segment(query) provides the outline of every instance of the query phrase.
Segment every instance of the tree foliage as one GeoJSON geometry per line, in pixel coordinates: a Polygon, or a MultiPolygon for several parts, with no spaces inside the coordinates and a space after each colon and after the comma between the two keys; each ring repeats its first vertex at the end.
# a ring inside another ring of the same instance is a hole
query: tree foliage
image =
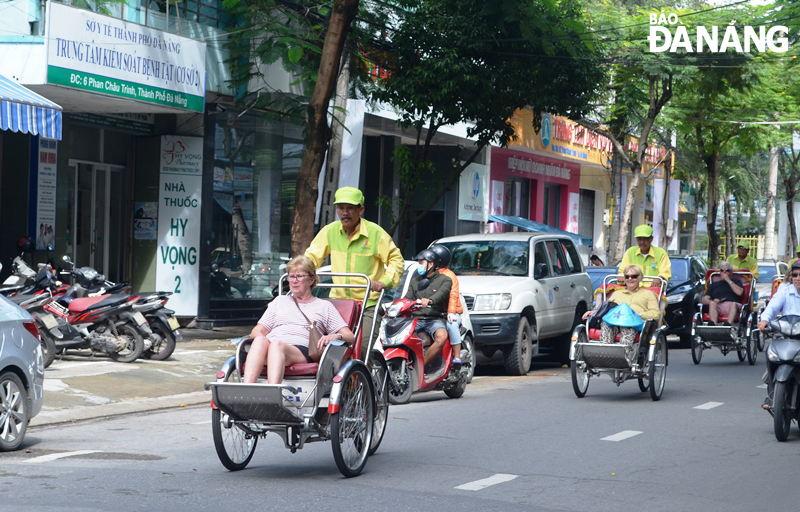
{"type": "Polygon", "coordinates": [[[400,227],[400,245],[404,244],[412,224],[418,222],[457,180],[460,174],[489,143],[506,146],[515,134],[509,120],[518,109],[527,108],[533,110],[535,123],[544,111],[579,117],[590,107],[603,74],[592,58],[597,55],[593,39],[587,33],[580,3],[574,0],[549,1],[515,0],[424,0],[415,5],[414,9],[400,14],[396,28],[390,35],[384,58],[389,73],[372,95],[372,99],[389,104],[398,112],[402,128],[414,131],[417,143],[408,153],[396,155],[404,165],[399,207],[391,233],[400,227]],[[441,126],[468,123],[467,135],[476,140],[475,152],[455,162],[444,187],[432,200],[420,216],[412,217],[410,211],[412,199],[419,193],[419,185],[430,172],[431,166],[429,153],[433,138],[441,126]]]}

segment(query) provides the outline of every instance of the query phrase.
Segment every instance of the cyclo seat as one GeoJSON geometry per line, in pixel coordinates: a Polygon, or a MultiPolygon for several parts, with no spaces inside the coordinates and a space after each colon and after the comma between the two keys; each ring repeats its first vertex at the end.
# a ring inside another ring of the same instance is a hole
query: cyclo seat
{"type": "MultiPolygon", "coordinates": [[[[337,310],[350,329],[355,332],[357,324],[359,319],[361,307],[361,302],[351,299],[321,299],[331,302],[337,310]]],[[[291,365],[285,368],[284,377],[315,377],[319,368],[319,363],[315,362],[310,363],[300,363],[291,365]]],[[[251,339],[240,344],[239,349],[240,353],[238,355],[241,361],[245,360],[247,351],[252,341],[251,339]]],[[[263,377],[267,377],[267,367],[265,363],[260,375],[263,377]]],[[[243,361],[241,370],[243,375],[244,371],[245,363],[243,361]]]]}
{"type": "MultiPolygon", "coordinates": [[[[743,285],[743,292],[738,302],[742,307],[739,312],[739,317],[737,321],[741,319],[744,307],[750,305],[751,297],[753,276],[748,269],[734,269],[733,275],[730,277],[739,279],[743,285]]],[[[717,282],[721,280],[720,269],[709,269],[706,274],[706,283],[712,283],[717,282]]],[[[702,312],[702,318],[704,322],[710,322],[710,318],[708,306],[703,303],[702,312]]],[[[720,310],[718,318],[718,322],[724,322],[735,323],[730,321],[727,314],[723,314],[720,310]]]]}
{"type": "MultiPolygon", "coordinates": [[[[645,320],[645,324],[642,330],[636,335],[635,342],[638,342],[642,333],[647,337],[655,328],[659,327],[663,318],[663,314],[665,307],[665,296],[659,297],[659,293],[661,293],[661,288],[657,286],[645,287],[654,294],[658,300],[659,306],[661,310],[661,315],[658,322],[651,320],[645,320]]],[[[599,287],[597,291],[605,290],[607,301],[613,300],[613,293],[617,290],[623,289],[624,285],[609,283],[603,287],[599,287]]],[[[590,328],[587,333],[590,340],[599,340],[601,337],[601,328],[590,328]]],[[[616,342],[620,342],[620,334],[616,333],[614,340],[616,342]]]]}

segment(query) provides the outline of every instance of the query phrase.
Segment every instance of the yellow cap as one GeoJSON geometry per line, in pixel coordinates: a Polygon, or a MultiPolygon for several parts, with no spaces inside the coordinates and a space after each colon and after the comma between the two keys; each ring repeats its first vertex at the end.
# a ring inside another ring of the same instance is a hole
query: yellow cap
{"type": "Polygon", "coordinates": [[[334,204],[344,203],[359,206],[364,206],[364,197],[362,192],[358,189],[354,187],[346,186],[338,189],[335,193],[335,197],[334,204]]]}
{"type": "Polygon", "coordinates": [[[634,231],[634,236],[637,238],[648,238],[653,236],[653,228],[647,225],[643,224],[636,227],[634,231]]]}

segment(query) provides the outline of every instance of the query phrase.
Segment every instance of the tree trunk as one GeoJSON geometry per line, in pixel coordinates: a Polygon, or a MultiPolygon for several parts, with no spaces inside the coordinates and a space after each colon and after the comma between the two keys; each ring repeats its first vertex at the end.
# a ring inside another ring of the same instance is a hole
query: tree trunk
{"type": "Polygon", "coordinates": [[[626,247],[625,241],[629,236],[629,229],[631,222],[633,208],[636,202],[636,197],[641,176],[641,168],[639,163],[635,162],[632,167],[631,183],[628,189],[625,205],[622,215],[619,232],[619,237],[614,255],[613,261],[618,262],[622,260],[626,247]]]}
{"type": "Polygon", "coordinates": [[[729,198],[724,196],[723,201],[724,224],[725,228],[725,256],[733,254],[735,245],[735,233],[732,220],[732,215],[729,198]]]}
{"type": "Polygon", "coordinates": [[[620,243],[625,247],[625,242],[620,239],[620,231],[623,206],[621,203],[621,183],[623,158],[615,149],[612,155],[611,176],[611,196],[613,203],[613,208],[610,219],[611,225],[608,231],[609,235],[608,243],[606,244],[607,252],[608,265],[613,265],[618,263],[621,259],[614,259],[616,254],[618,253],[617,248],[620,243]]]}
{"type": "Polygon", "coordinates": [[[709,241],[709,259],[712,268],[716,268],[719,262],[719,254],[720,238],[717,232],[716,227],[718,200],[718,163],[719,151],[715,150],[714,152],[704,158],[708,174],[707,199],[707,225],[709,241]]]}
{"type": "Polygon", "coordinates": [[[775,245],[776,237],[775,231],[776,211],[777,177],[778,171],[778,148],[771,147],[769,159],[769,174],[766,210],[765,243],[765,259],[777,258],[776,243],[775,245]]]}
{"type": "Polygon", "coordinates": [[[291,243],[292,255],[301,255],[314,237],[314,221],[318,191],[318,179],[331,135],[327,120],[328,107],[335,85],[347,32],[358,10],[359,0],[334,0],[321,57],[317,80],[308,106],[306,146],[297,179],[296,198],[291,231],[291,243]]]}
{"type": "Polygon", "coordinates": [[[788,220],[789,235],[787,238],[790,244],[788,252],[785,254],[790,255],[789,259],[795,258],[795,250],[798,244],[797,233],[797,228],[794,217],[794,203],[795,193],[794,189],[787,184],[786,188],[786,205],[788,220]]]}
{"type": "Polygon", "coordinates": [[[699,187],[696,185],[695,192],[694,210],[693,213],[694,215],[688,251],[689,254],[695,254],[696,248],[697,228],[699,216],[699,187]]]}
{"type": "Polygon", "coordinates": [[[666,250],[667,250],[672,239],[672,233],[668,233],[670,202],[671,158],[664,163],[665,170],[663,179],[664,181],[662,206],[661,225],[661,235],[658,246],[666,250]]]}

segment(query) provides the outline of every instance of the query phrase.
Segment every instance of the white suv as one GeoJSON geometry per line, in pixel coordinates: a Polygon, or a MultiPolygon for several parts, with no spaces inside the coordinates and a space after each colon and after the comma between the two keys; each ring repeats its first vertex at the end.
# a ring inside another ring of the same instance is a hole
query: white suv
{"type": "Polygon", "coordinates": [[[451,252],[451,268],[458,277],[460,290],[466,301],[473,327],[475,347],[489,357],[498,349],[503,349],[505,370],[511,375],[525,375],[529,369],[532,355],[537,354],[543,345],[549,346],[561,362],[568,363],[568,357],[571,332],[591,303],[591,281],[584,269],[572,239],[568,236],[543,233],[527,232],[523,233],[473,234],[443,238],[435,242],[446,246],[451,252]]]}

